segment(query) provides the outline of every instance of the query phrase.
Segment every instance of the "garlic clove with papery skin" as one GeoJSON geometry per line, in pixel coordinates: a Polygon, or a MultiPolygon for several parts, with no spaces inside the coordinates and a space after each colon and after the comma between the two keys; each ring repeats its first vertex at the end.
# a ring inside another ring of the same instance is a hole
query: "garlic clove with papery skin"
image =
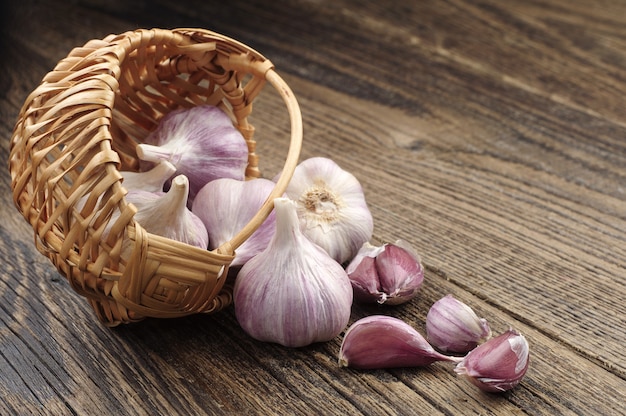
{"type": "Polygon", "coordinates": [[[408,301],[416,296],[424,280],[424,271],[419,257],[413,248],[406,242],[398,239],[394,244],[386,243],[380,246],[374,246],[368,242],[364,243],[362,247],[346,269],[354,290],[355,301],[363,303],[372,303],[377,302],[381,304],[398,305],[408,301]]]}
{"type": "Polygon", "coordinates": [[[397,318],[381,315],[372,315],[358,320],[349,327],[344,336],[339,353],[339,366],[344,367],[350,367],[360,369],[380,369],[402,367],[416,367],[425,366],[437,361],[444,361],[457,362],[461,361],[461,357],[446,356],[436,351],[417,330],[405,322],[397,318]]]}
{"type": "Polygon", "coordinates": [[[525,375],[529,365],[529,346],[525,337],[515,330],[509,329],[508,331],[480,345],[468,353],[457,365],[454,370],[457,374],[461,375],[482,390],[488,392],[502,392],[513,388],[518,385],[525,375]]]}
{"type": "Polygon", "coordinates": [[[145,162],[141,164],[142,169],[152,168],[152,164],[147,162],[158,163],[165,160],[176,166],[177,172],[188,177],[190,183],[189,198],[191,202],[201,187],[213,180],[226,177],[241,180],[245,179],[245,171],[248,161],[248,146],[243,136],[234,126],[229,116],[217,107],[209,105],[201,105],[186,109],[175,110],[165,115],[160,121],[156,129],[145,138],[144,142],[135,147],[139,159],[145,162]]]}
{"type": "Polygon", "coordinates": [[[429,310],[426,319],[426,326],[427,338],[430,343],[441,351],[450,352],[464,353],[469,351],[476,347],[479,343],[490,338],[492,334],[488,323],[484,318],[479,318],[473,310],[467,305],[448,294],[433,304],[429,310]]]}
{"type": "Polygon", "coordinates": [[[309,239],[327,251],[330,256],[340,263],[351,260],[365,241],[370,241],[373,231],[373,218],[365,200],[363,189],[355,176],[339,167],[333,160],[322,157],[315,157],[303,161],[297,166],[286,190],[287,197],[297,202],[298,214],[303,232],[309,239]]]}
{"type": "Polygon", "coordinates": [[[343,267],[329,256],[324,250],[307,239],[301,232],[294,202],[287,198],[278,198],[273,201],[276,218],[276,230],[267,248],[244,264],[236,277],[233,295],[236,318],[244,331],[257,340],[276,343],[289,347],[300,347],[333,339],[345,328],[349,320],[353,296],[351,285],[343,267]]]}
{"type": "MultiPolygon", "coordinates": [[[[221,178],[210,182],[200,189],[195,198],[192,205],[192,212],[200,218],[205,226],[210,236],[210,243],[208,248],[212,250],[229,241],[247,224],[258,211],[274,188],[276,184],[271,180],[260,178],[243,181],[227,178],[221,178]]],[[[265,249],[268,245],[275,231],[275,214],[273,210],[266,219],[248,239],[237,248],[235,258],[230,266],[240,266],[265,249]]]]}

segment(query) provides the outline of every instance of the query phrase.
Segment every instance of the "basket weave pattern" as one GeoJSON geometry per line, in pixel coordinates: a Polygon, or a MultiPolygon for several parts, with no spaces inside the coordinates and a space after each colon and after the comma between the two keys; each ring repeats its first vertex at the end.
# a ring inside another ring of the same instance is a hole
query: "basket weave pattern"
{"type": "Polygon", "coordinates": [[[51,260],[75,291],[87,298],[101,321],[110,326],[141,320],[146,317],[177,317],[195,313],[218,311],[232,302],[231,290],[225,282],[235,249],[246,240],[271,212],[273,199],[283,194],[297,163],[302,139],[301,117],[298,105],[290,89],[276,73],[270,61],[245,45],[216,33],[200,29],[143,29],[91,41],[71,51],[26,99],[13,133],[9,163],[15,205],[34,229],[36,248],[51,260]],[[260,177],[253,126],[248,123],[253,101],[268,80],[283,98],[290,116],[291,134],[287,159],[274,191],[253,219],[230,241],[211,252],[148,233],[134,221],[135,207],[126,201],[120,170],[138,170],[135,146],[155,128],[162,116],[173,110],[204,104],[216,105],[228,113],[247,142],[249,151],[246,178],[260,177]],[[128,258],[121,256],[124,238],[131,239],[132,251],[128,258]],[[113,223],[113,213],[120,214],[113,223]]]}

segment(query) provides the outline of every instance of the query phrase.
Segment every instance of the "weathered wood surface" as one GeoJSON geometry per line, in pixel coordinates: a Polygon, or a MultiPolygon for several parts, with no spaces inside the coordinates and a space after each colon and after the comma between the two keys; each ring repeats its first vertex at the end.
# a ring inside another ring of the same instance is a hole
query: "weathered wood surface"
{"type": "MultiPolygon", "coordinates": [[[[417,247],[428,270],[422,294],[410,304],[396,308],[354,307],[352,320],[377,312],[402,318],[421,331],[429,305],[451,292],[489,320],[496,333],[513,326],[525,334],[531,345],[531,366],[521,386],[503,395],[485,395],[454,375],[451,365],[435,364],[427,368],[368,371],[339,369],[336,359],[341,339],[295,350],[253,341],[239,329],[232,311],[173,320],[151,320],[110,330],[98,324],[89,306],[34,248],[32,231],[12,205],[8,170],[1,172],[0,275],[0,414],[448,414],[605,414],[626,414],[625,316],[622,308],[626,292],[626,5],[619,0],[482,1],[442,1],[364,2],[353,0],[286,1],[106,1],[58,2],[25,0],[2,6],[2,69],[0,79],[0,157],[7,161],[10,135],[22,101],[57,61],[86,40],[141,27],[203,27],[229,35],[252,46],[271,59],[298,96],[306,126],[303,158],[320,155],[331,157],[361,180],[374,218],[377,240],[404,238],[417,247]]],[[[254,110],[263,163],[269,173],[281,165],[286,136],[284,108],[277,97],[268,92],[254,110]]]]}

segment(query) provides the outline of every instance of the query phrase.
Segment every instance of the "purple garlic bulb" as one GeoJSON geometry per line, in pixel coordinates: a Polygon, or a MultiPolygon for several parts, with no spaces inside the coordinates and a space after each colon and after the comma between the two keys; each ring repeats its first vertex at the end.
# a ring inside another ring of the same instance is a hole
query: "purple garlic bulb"
{"type": "MultiPolygon", "coordinates": [[[[189,199],[191,203],[196,194],[204,185],[212,180],[225,177],[240,180],[244,180],[248,157],[248,148],[244,137],[234,126],[228,115],[219,108],[209,105],[203,105],[190,108],[173,111],[164,116],[155,130],[143,142],[136,147],[137,155],[142,161],[158,163],[164,160],[168,161],[176,167],[176,174],[183,174],[188,177],[190,182],[189,199]]],[[[154,165],[144,163],[148,168],[154,165]]]]}
{"type": "Polygon", "coordinates": [[[300,228],[296,203],[288,198],[275,198],[274,202],[275,212],[275,231],[266,248],[243,265],[236,278],[233,294],[233,299],[236,317],[242,329],[250,336],[260,341],[277,343],[289,347],[302,347],[317,342],[329,341],[339,335],[347,325],[350,317],[353,295],[349,280],[342,266],[323,249],[306,238],[300,228]]]}
{"type": "MultiPolygon", "coordinates": [[[[274,188],[276,183],[268,179],[258,178],[245,181],[240,181],[228,178],[222,178],[210,182],[200,189],[195,198],[192,205],[192,212],[202,220],[211,238],[209,248],[213,250],[232,239],[253,217],[261,207],[274,188]]],[[[241,266],[268,246],[275,230],[275,214],[273,210],[261,225],[236,251],[236,256],[230,266],[241,266]]]]}

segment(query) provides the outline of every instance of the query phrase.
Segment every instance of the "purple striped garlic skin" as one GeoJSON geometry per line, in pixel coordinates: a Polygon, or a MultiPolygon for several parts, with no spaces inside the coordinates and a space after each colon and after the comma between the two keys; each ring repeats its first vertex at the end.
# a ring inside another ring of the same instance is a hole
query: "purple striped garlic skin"
{"type": "Polygon", "coordinates": [[[405,303],[417,295],[422,285],[424,278],[424,271],[419,256],[408,243],[402,240],[398,240],[394,243],[386,243],[380,246],[374,246],[368,242],[364,243],[362,247],[346,269],[354,290],[355,301],[363,303],[376,303],[394,305],[405,303]]]}
{"type": "MultiPolygon", "coordinates": [[[[209,234],[210,238],[209,250],[212,250],[231,240],[236,234],[242,230],[259,210],[276,185],[272,180],[261,178],[252,179],[245,181],[241,181],[229,178],[220,178],[210,182],[200,189],[192,204],[192,212],[201,219],[209,234]]],[[[262,224],[237,248],[235,258],[230,266],[241,266],[267,247],[275,231],[275,214],[273,210],[262,224]]]]}
{"type": "Polygon", "coordinates": [[[302,347],[317,342],[329,341],[339,335],[347,325],[350,317],[353,297],[351,285],[343,267],[324,250],[306,238],[301,232],[297,215],[295,202],[287,198],[278,198],[273,201],[276,218],[276,230],[266,249],[249,260],[241,269],[236,278],[233,296],[236,318],[244,331],[257,340],[276,343],[289,347],[302,347]]]}
{"type": "Polygon", "coordinates": [[[243,136],[234,126],[229,116],[216,106],[201,105],[185,109],[175,110],[165,115],[160,121],[156,129],[145,138],[144,142],[136,146],[138,158],[143,161],[141,169],[149,169],[156,163],[166,160],[175,166],[178,174],[183,174],[188,177],[190,182],[189,201],[192,202],[196,194],[206,183],[219,178],[228,178],[244,180],[246,167],[248,162],[248,146],[243,136]]]}
{"type": "Polygon", "coordinates": [[[437,361],[444,361],[459,362],[462,358],[443,355],[435,350],[418,331],[407,323],[397,318],[383,315],[372,315],[358,320],[349,327],[344,336],[339,353],[339,366],[360,369],[381,369],[403,367],[417,367],[426,366],[437,361]]]}
{"type": "Polygon", "coordinates": [[[514,329],[509,329],[508,331],[480,345],[468,353],[461,362],[457,364],[454,371],[467,379],[473,384],[482,390],[488,392],[501,392],[509,390],[517,386],[526,374],[530,360],[529,345],[524,336],[514,329]]]}
{"type": "Polygon", "coordinates": [[[488,323],[485,319],[479,318],[473,310],[467,305],[448,294],[433,304],[429,310],[426,319],[426,331],[428,341],[436,348],[444,352],[466,353],[474,348],[481,342],[491,337],[491,331],[488,323]]]}

